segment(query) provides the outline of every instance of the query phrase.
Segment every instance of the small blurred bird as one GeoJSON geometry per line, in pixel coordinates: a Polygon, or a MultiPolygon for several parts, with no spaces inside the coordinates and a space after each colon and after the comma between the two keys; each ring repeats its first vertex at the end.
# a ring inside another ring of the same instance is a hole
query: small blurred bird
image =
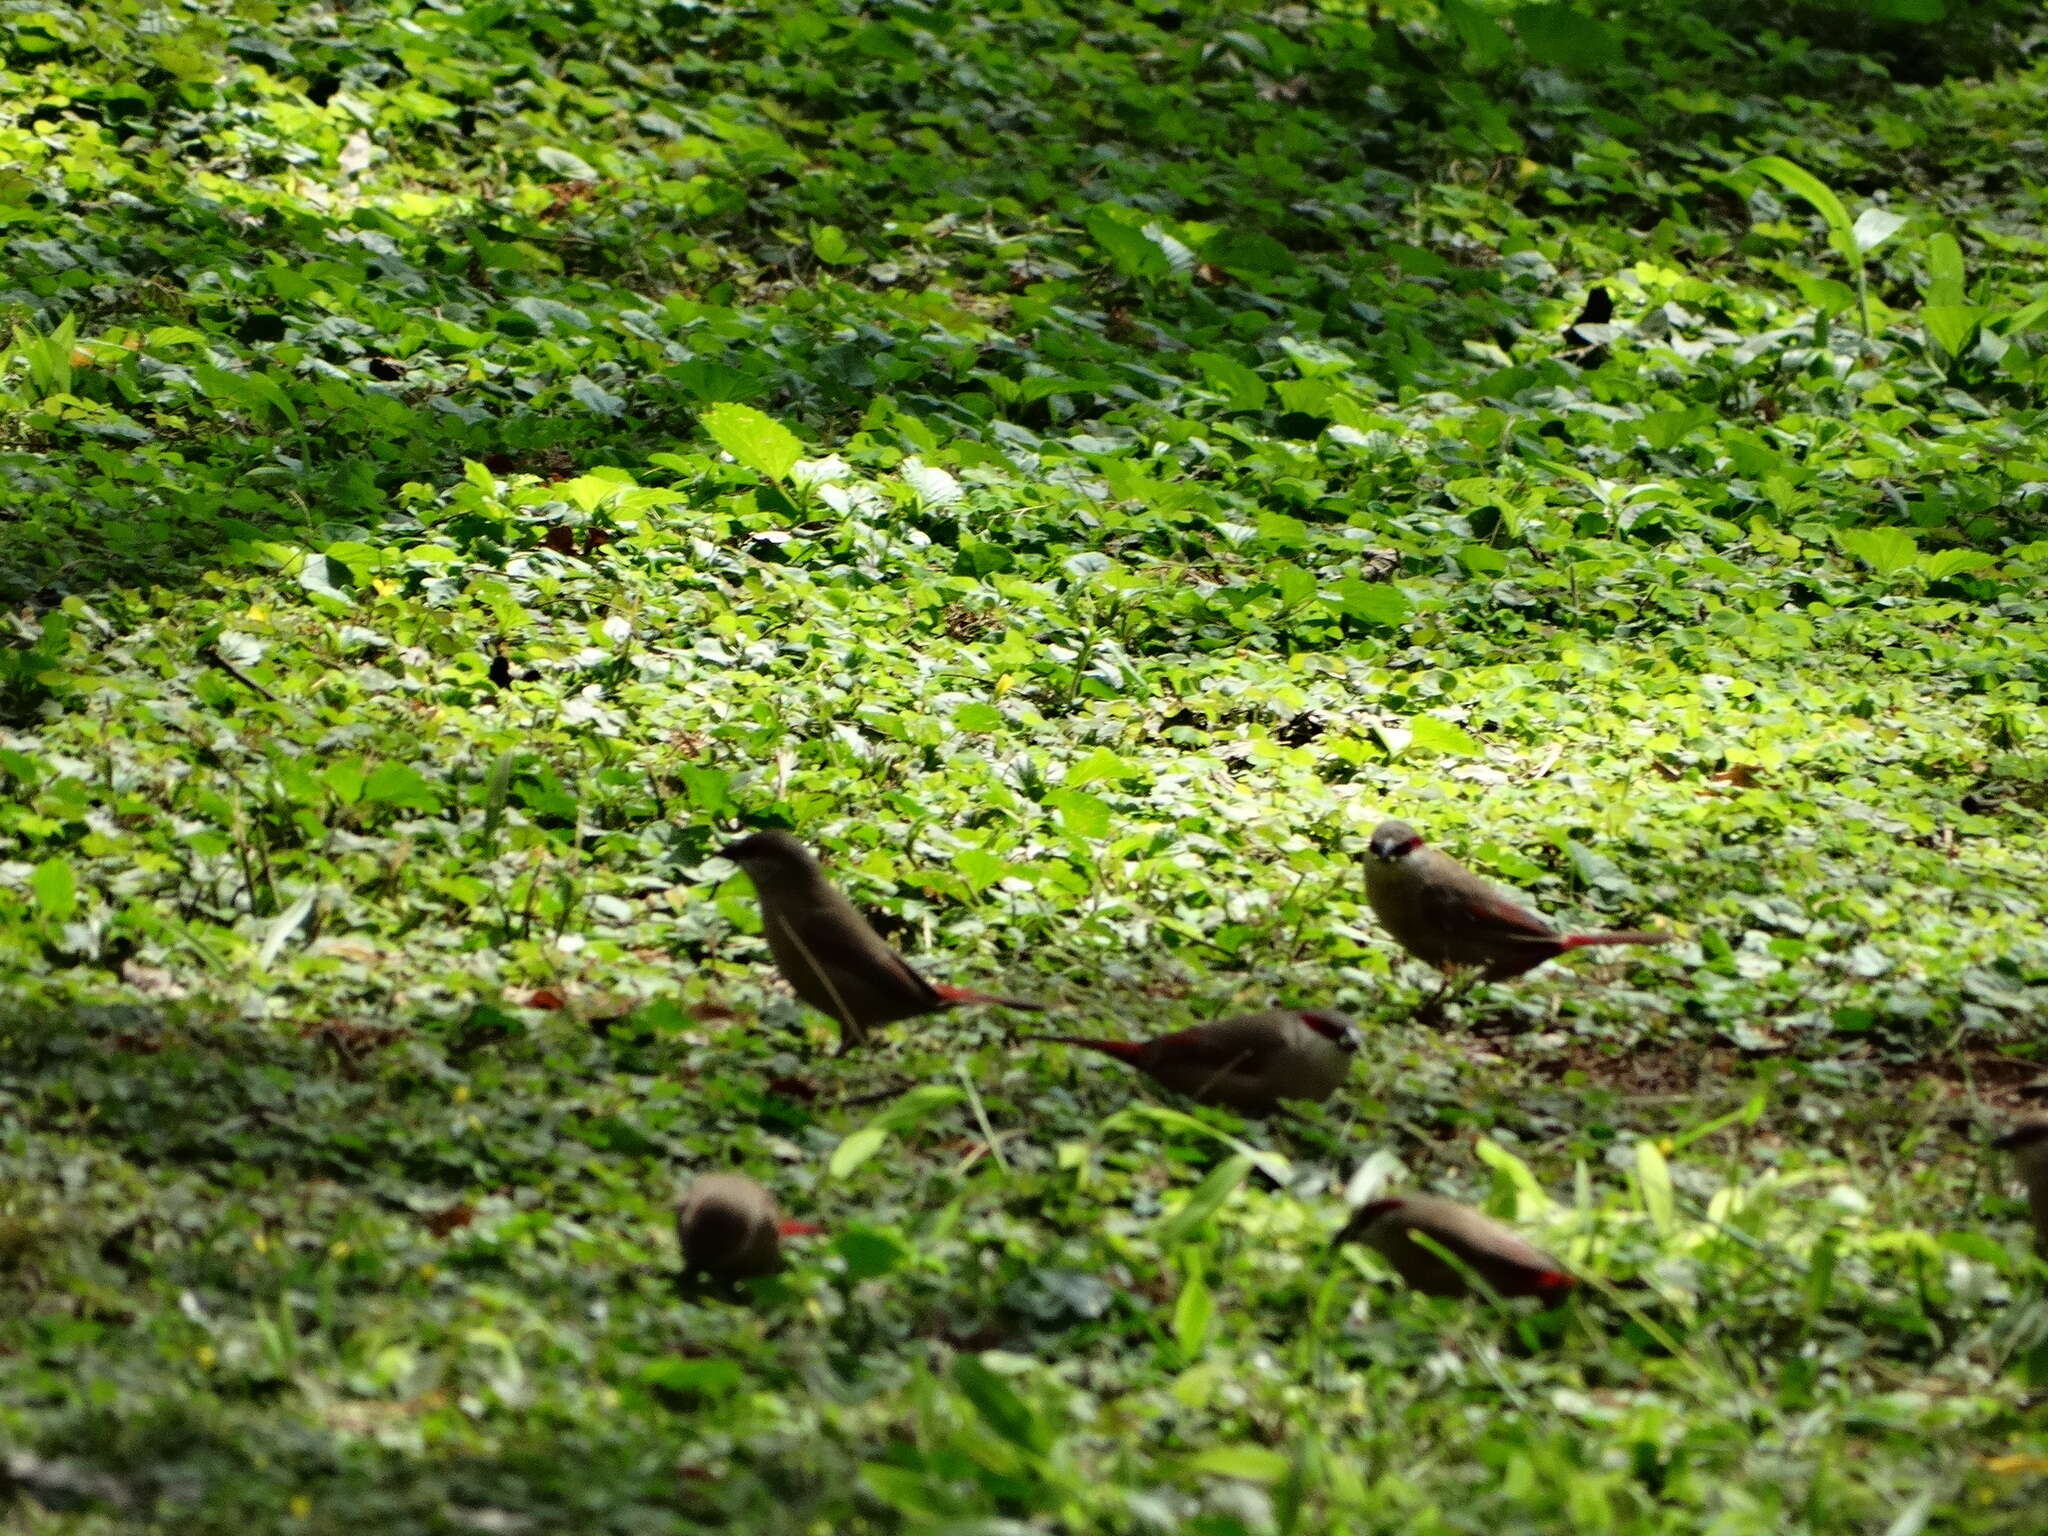
{"type": "Polygon", "coordinates": [[[1093,1050],[1129,1064],[1171,1090],[1251,1116],[1269,1115],[1287,1100],[1322,1102],[1344,1082],[1359,1043],[1356,1027],[1346,1017],[1330,1011],[1277,1009],[1223,1019],[1143,1042],[1062,1036],[1026,1037],[1093,1050]]]}
{"type": "Polygon", "coordinates": [[[1995,1149],[2011,1152],[2015,1166],[2027,1188],[2030,1211],[2037,1233],[2036,1247],[2048,1257],[2048,1114],[2025,1117],[1991,1144],[1995,1149]]]}
{"type": "Polygon", "coordinates": [[[1422,1236],[1450,1255],[1503,1298],[1537,1296],[1554,1303],[1577,1284],[1559,1262],[1505,1226],[1476,1211],[1446,1199],[1423,1195],[1405,1195],[1372,1200],[1355,1210],[1332,1244],[1359,1241],[1377,1251],[1407,1285],[1430,1296],[1459,1297],[1471,1294],[1471,1285],[1457,1266],[1416,1239],[1422,1236]]]}
{"type": "Polygon", "coordinates": [[[862,1043],[872,1029],[895,1021],[968,1005],[989,1005],[1038,1011],[1046,1005],[933,983],[919,974],[877,934],[867,920],[827,878],[815,858],[789,833],[771,829],[739,839],[719,851],[746,872],[759,899],[765,936],[777,968],[803,1002],[840,1023],[840,1054],[862,1043]]]}
{"type": "Polygon", "coordinates": [[[685,1277],[701,1275],[721,1282],[775,1274],[782,1266],[781,1237],[815,1235],[820,1228],[783,1218],[773,1196],[755,1180],[739,1174],[707,1174],[696,1179],[685,1194],[677,1212],[677,1233],[685,1277]]]}
{"type": "Polygon", "coordinates": [[[1516,977],[1568,951],[1591,946],[1655,944],[1667,941],[1669,934],[1639,931],[1565,934],[1441,852],[1426,846],[1423,837],[1407,822],[1388,819],[1373,831],[1366,865],[1368,902],[1384,927],[1413,956],[1438,967],[1480,967],[1484,980],[1497,981],[1516,977]]]}

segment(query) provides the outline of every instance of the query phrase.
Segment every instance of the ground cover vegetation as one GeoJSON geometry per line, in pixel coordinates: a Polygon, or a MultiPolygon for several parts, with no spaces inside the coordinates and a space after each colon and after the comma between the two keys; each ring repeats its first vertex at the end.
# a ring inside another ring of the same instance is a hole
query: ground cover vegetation
{"type": "Polygon", "coordinates": [[[40,1531],[1764,1532],[2037,1532],[2048,1478],[2048,1323],[2020,1202],[1982,1141],[2037,1069],[2048,980],[2047,710],[2048,36],[2036,6],[1934,0],[1077,4],[37,0],[0,6],[0,782],[0,1448],[13,1528],[40,1531]],[[1063,1031],[1146,1034],[1277,1001],[1344,1009],[1366,1038],[1349,1090],[1295,1120],[1250,1126],[967,1012],[895,1029],[851,1058],[771,984],[748,886],[712,851],[741,827],[793,826],[931,976],[1064,1001],[1063,1031]],[[1399,955],[1365,909],[1359,855],[1387,814],[1579,925],[1668,927],[1669,946],[1578,955],[1411,1019],[1433,977],[1399,955]],[[1434,1188],[1516,1222],[1584,1278],[1551,1312],[1416,1297],[1360,1250],[1330,1250],[1347,1189],[1434,1188]],[[743,1302],[677,1292],[670,1210],[691,1169],[744,1168],[823,1232],[743,1302]]]}

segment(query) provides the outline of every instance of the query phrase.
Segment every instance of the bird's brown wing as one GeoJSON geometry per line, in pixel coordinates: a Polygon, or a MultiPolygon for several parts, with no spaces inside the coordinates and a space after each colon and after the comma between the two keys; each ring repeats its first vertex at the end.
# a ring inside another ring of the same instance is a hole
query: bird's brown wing
{"type": "Polygon", "coordinates": [[[806,960],[828,999],[806,998],[823,1011],[863,1023],[880,1022],[935,1010],[944,1005],[936,989],[862,920],[857,927],[837,921],[784,923],[784,932],[792,947],[806,960]]]}
{"type": "Polygon", "coordinates": [[[1535,943],[1554,942],[1559,935],[1551,924],[1470,871],[1446,860],[1423,889],[1443,931],[1473,935],[1504,942],[1528,941],[1535,943]]]}

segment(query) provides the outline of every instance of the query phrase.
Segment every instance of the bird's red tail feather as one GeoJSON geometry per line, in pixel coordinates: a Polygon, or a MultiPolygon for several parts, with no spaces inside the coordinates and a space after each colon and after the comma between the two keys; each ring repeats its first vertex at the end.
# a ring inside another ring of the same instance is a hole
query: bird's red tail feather
{"type": "Polygon", "coordinates": [[[1559,947],[1566,950],[1597,946],[1643,944],[1660,944],[1668,941],[1673,936],[1667,933],[1647,931],[1617,931],[1564,935],[1557,940],[1559,947]]]}
{"type": "Polygon", "coordinates": [[[778,1225],[778,1234],[783,1237],[807,1237],[820,1235],[824,1229],[818,1225],[793,1219],[782,1219],[778,1225]]]}

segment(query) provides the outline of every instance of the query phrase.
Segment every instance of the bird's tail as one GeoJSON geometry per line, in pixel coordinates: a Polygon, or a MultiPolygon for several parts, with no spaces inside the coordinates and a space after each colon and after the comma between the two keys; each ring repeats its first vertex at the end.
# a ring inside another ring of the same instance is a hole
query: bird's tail
{"type": "Polygon", "coordinates": [[[1568,950],[1595,946],[1660,944],[1670,941],[1672,934],[1650,931],[1616,931],[1565,935],[1556,941],[1561,949],[1568,950]]]}
{"type": "Polygon", "coordinates": [[[1122,1061],[1134,1063],[1139,1059],[1144,1049],[1143,1042],[1123,1041],[1095,1038],[1060,1036],[1023,1036],[1020,1040],[1063,1044],[1093,1050],[1122,1061]]]}
{"type": "Polygon", "coordinates": [[[1049,1005],[1040,1002],[999,996],[943,984],[933,984],[933,990],[941,1001],[948,1006],[995,1006],[1028,1011],[1045,1011],[1049,1005]]]}
{"type": "Polygon", "coordinates": [[[821,1235],[824,1229],[820,1225],[786,1218],[779,1221],[777,1231],[781,1237],[807,1237],[821,1235]]]}

